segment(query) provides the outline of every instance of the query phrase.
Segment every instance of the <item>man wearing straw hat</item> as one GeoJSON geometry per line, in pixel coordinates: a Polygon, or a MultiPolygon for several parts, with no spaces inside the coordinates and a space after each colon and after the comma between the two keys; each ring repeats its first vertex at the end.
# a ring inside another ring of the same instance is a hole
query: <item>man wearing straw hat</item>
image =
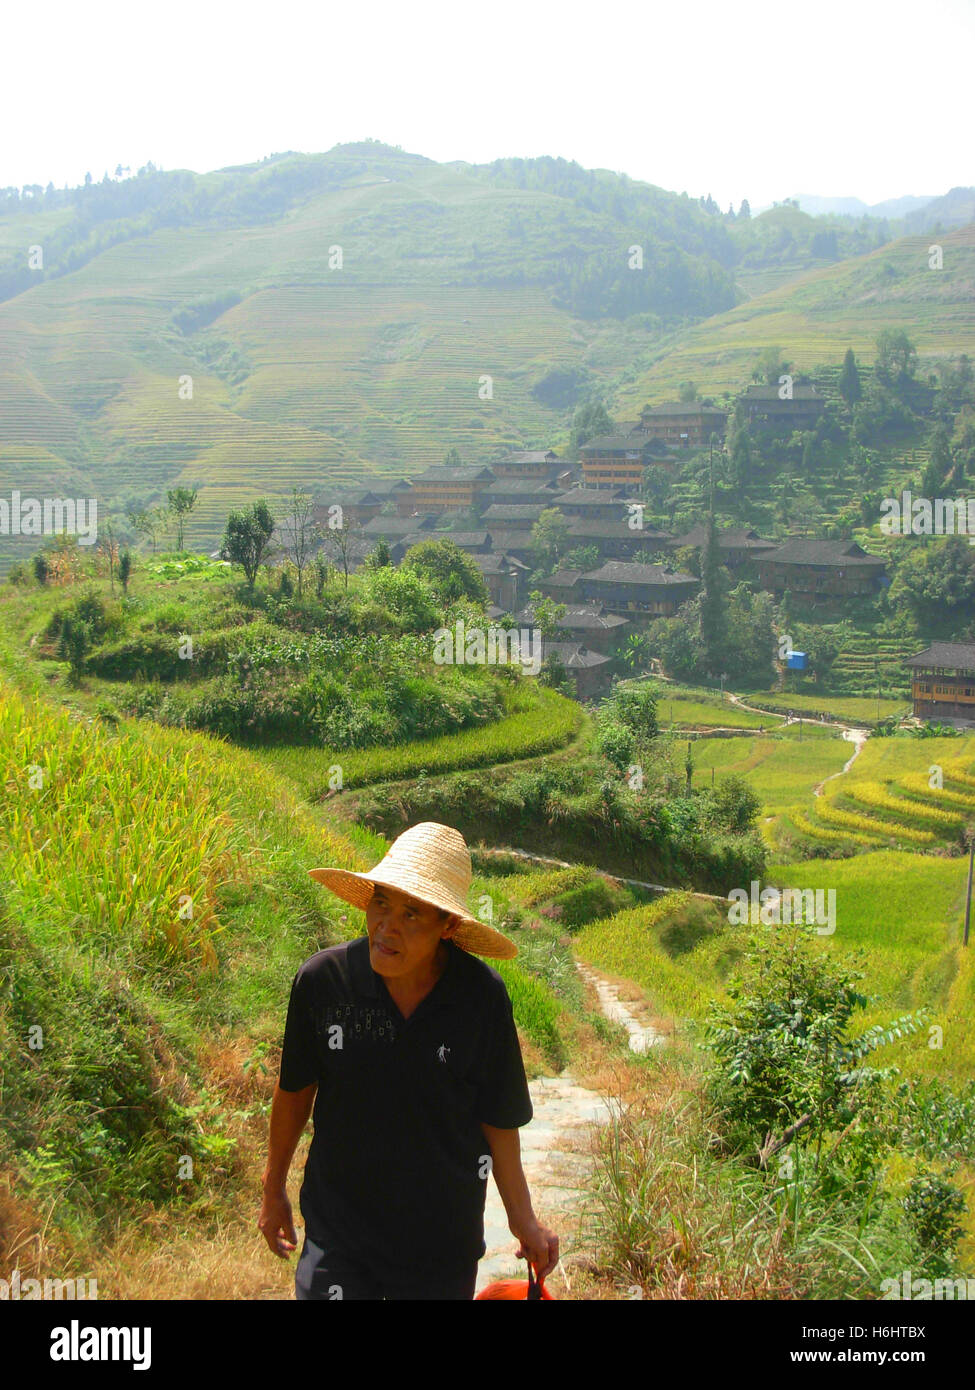
{"type": "Polygon", "coordinates": [[[367,936],[318,952],[302,965],[292,983],[278,1082],[274,1092],[260,1229],[273,1252],[286,1259],[298,1244],[285,1183],[292,1158],[314,1104],[314,1133],[299,1199],[306,1233],[296,1273],[298,1299],[472,1299],[479,1260],[484,1253],[483,1216],[488,1174],[492,1170],[522,1257],[529,1259],[543,1279],[558,1263],[558,1236],[537,1221],[521,1164],[518,1128],[533,1116],[510,999],[500,974],[476,957],[509,959],[518,953],[511,939],[471,915],[465,903],[472,877],[469,850],[458,830],[428,821],[404,831],[369,874],[328,867],[309,871],[312,877],[365,912],[367,936]]]}

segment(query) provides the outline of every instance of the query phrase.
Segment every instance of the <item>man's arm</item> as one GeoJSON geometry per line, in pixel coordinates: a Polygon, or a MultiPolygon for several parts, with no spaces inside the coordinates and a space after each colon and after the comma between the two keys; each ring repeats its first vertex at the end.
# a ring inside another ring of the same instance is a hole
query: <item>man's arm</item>
{"type": "Polygon", "coordinates": [[[520,1243],[517,1258],[526,1258],[532,1263],[539,1278],[544,1278],[555,1268],[559,1259],[559,1239],[557,1234],[539,1223],[533,1209],[530,1194],[521,1163],[519,1129],[500,1129],[482,1122],[481,1127],[491,1149],[492,1171],[509,1220],[509,1228],[520,1243]]]}
{"type": "Polygon", "coordinates": [[[317,1082],[296,1092],[284,1091],[276,1083],[271,1109],[268,1159],[263,1178],[264,1193],[258,1225],[271,1250],[281,1258],[287,1258],[297,1245],[291,1205],[287,1195],[287,1176],[294,1153],[311,1113],[317,1089],[317,1082]]]}

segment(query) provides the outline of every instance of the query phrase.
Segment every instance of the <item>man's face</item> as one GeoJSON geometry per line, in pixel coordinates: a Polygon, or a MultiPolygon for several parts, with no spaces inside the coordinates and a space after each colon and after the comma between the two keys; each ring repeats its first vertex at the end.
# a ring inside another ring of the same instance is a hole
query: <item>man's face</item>
{"type": "Polygon", "coordinates": [[[387,978],[406,976],[418,970],[422,973],[431,966],[441,939],[451,936],[456,929],[454,918],[442,919],[437,909],[395,889],[376,884],[365,911],[372,969],[387,978]]]}

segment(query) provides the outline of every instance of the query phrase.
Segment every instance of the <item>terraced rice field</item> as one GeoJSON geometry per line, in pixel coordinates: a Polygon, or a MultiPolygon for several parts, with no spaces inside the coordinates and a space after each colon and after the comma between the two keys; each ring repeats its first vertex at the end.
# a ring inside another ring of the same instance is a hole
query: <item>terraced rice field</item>
{"type": "Polygon", "coordinates": [[[784,830],[793,829],[802,837],[824,844],[852,843],[860,847],[893,846],[925,851],[953,847],[960,851],[963,832],[975,823],[975,735],[956,739],[870,739],[848,774],[827,782],[820,795],[807,804],[796,801],[784,808],[784,830]]]}

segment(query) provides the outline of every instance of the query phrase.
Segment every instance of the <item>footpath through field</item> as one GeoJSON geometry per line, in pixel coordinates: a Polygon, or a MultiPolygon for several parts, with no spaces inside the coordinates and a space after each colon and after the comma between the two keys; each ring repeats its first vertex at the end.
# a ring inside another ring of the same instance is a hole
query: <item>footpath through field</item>
{"type": "MultiPolygon", "coordinates": [[[[559,1232],[563,1249],[567,1244],[566,1217],[571,1219],[592,1161],[588,1149],[592,1126],[608,1122],[615,1106],[608,1098],[578,1084],[567,1068],[559,1076],[536,1078],[528,1084],[534,1111],[533,1120],[520,1130],[522,1162],[538,1219],[559,1232]]],[[[499,1191],[492,1177],[488,1186],[484,1216],[486,1252],[479,1265],[477,1292],[494,1280],[509,1277],[526,1277],[526,1263],[514,1258],[515,1246],[499,1191]]],[[[638,1053],[666,1042],[663,1033],[640,1023],[618,997],[618,988],[587,965],[577,962],[577,970],[595,990],[604,1016],[628,1029],[630,1049],[638,1053]]],[[[563,1267],[550,1277],[553,1292],[558,1293],[566,1272],[563,1267]]]]}

